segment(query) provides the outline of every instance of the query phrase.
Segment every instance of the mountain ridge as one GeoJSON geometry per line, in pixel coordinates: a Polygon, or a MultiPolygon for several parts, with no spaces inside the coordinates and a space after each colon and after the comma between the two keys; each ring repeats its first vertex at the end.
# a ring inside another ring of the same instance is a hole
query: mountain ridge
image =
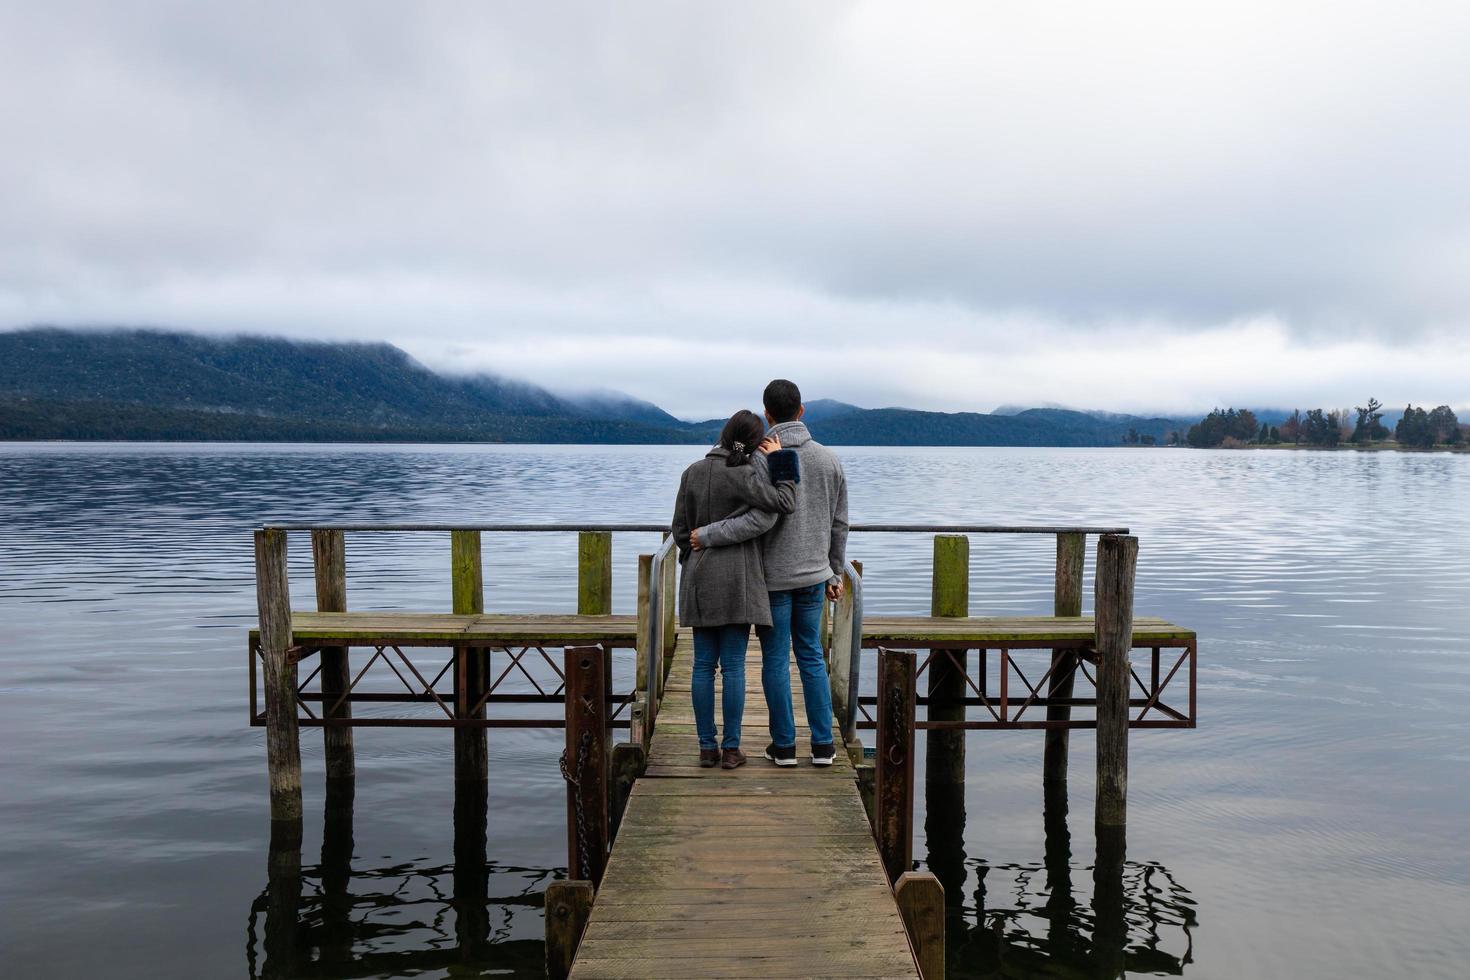
{"type": "MultiPolygon", "coordinates": [[[[243,334],[221,337],[143,328],[75,330],[52,326],[0,332],[0,440],[80,439],[93,440],[710,443],[724,421],[683,422],[651,403],[611,390],[557,393],[534,383],[488,374],[447,374],[431,370],[394,345],[380,342],[326,342],[243,334]]],[[[830,399],[808,402],[806,419],[819,439],[834,445],[919,445],[1100,446],[1121,444],[1130,429],[1161,441],[1184,420],[1081,412],[1058,408],[1024,409],[1013,415],[929,412],[897,408],[869,409],[830,399]]]]}

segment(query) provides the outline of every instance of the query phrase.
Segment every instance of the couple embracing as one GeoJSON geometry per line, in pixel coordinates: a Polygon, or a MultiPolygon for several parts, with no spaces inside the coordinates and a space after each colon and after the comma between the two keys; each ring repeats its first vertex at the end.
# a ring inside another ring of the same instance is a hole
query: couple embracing
{"type": "Polygon", "coordinates": [[[725,424],[717,444],[682,475],[672,529],[683,566],[679,602],[680,624],[693,628],[694,652],[692,696],[702,767],[738,768],[748,760],[740,745],[745,693],[745,660],[751,625],[756,627],[762,654],[762,685],[769,713],[770,739],[763,756],[780,767],[798,765],[789,663],[794,652],[800,676],[813,766],[831,765],[835,756],[830,686],[820,631],[824,601],[841,597],[848,522],[845,476],[836,455],[813,440],[801,418],[804,413],[799,388],[788,380],[774,380],[764,391],[765,421],[751,411],[739,411],[725,424]],[[723,736],[718,738],[714,715],[714,671],[721,671],[723,736]]]}

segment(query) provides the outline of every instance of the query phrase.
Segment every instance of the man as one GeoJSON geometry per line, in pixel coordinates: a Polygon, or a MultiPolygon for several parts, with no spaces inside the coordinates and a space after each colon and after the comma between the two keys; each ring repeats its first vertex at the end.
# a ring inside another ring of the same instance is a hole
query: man
{"type": "Polygon", "coordinates": [[[821,628],[823,600],[841,598],[849,519],[845,475],[836,455],[813,439],[801,419],[804,414],[800,391],[792,381],[777,379],[766,387],[763,398],[769,435],[779,437],[782,448],[795,450],[800,463],[794,513],[778,518],[766,511],[751,511],[700,528],[692,535],[697,547],[716,547],[738,543],[762,535],[763,568],[769,593],[772,627],[756,627],[762,650],[762,682],[770,716],[771,741],[764,756],[779,766],[797,765],[796,732],[790,685],[789,663],[793,648],[800,675],[810,736],[811,762],[818,766],[832,765],[835,755],[830,684],[822,647],[821,628]]]}

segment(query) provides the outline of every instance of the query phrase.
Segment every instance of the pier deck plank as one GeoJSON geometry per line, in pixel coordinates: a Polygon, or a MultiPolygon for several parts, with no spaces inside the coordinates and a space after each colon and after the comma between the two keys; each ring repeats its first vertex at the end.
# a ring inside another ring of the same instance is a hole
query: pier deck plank
{"type": "MultiPolygon", "coordinates": [[[[622,647],[636,643],[636,617],[529,614],[467,615],[412,612],[365,612],[329,613],[298,611],[292,613],[293,638],[299,644],[365,644],[397,642],[414,645],[451,646],[462,644],[496,646],[525,644],[548,646],[601,643],[622,647]]],[[[1074,617],[978,617],[949,619],[930,617],[869,617],[863,623],[864,647],[913,645],[964,644],[973,648],[1015,646],[1089,645],[1095,633],[1092,616],[1074,617]]],[[[1134,647],[1177,646],[1195,641],[1195,632],[1154,617],[1138,616],[1133,620],[1134,647]]],[[[759,693],[758,670],[753,690],[759,693]]]]}
{"type": "Polygon", "coordinates": [[[624,977],[678,978],[918,977],[917,967],[844,751],[828,769],[812,767],[807,756],[808,731],[802,724],[799,678],[793,673],[801,765],[783,770],[759,756],[768,739],[768,716],[760,685],[760,655],[754,640],[746,664],[746,707],[741,741],[752,760],[739,770],[700,769],[690,694],[693,647],[687,630],[680,633],[653,736],[647,770],[634,787],[572,971],[577,980],[624,977]]]}

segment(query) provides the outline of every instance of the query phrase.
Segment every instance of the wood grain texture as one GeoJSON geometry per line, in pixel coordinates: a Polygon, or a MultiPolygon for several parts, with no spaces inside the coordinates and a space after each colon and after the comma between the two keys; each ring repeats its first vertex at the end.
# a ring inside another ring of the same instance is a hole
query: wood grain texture
{"type": "Polygon", "coordinates": [[[598,616],[611,614],[612,608],[612,533],[604,531],[581,531],[578,536],[578,615],[598,616]]]}
{"type": "Polygon", "coordinates": [[[287,560],[287,536],[285,531],[267,529],[255,531],[254,538],[259,631],[258,635],[263,665],[266,720],[266,735],[271,817],[273,822],[295,826],[298,841],[302,817],[299,729],[296,707],[297,670],[288,653],[293,644],[287,560]]]}
{"type": "Polygon", "coordinates": [[[1128,771],[1128,704],[1131,668],[1129,655],[1134,641],[1132,613],[1138,540],[1131,536],[1103,536],[1098,543],[1095,590],[1097,673],[1097,772],[1096,821],[1099,826],[1120,827],[1125,825],[1128,771]]]}
{"type": "MultiPolygon", "coordinates": [[[[750,762],[739,770],[700,769],[690,694],[692,646],[689,630],[680,630],[677,639],[643,777],[635,782],[570,976],[577,978],[658,978],[919,977],[918,971],[845,752],[828,768],[813,767],[804,753],[797,768],[779,768],[761,757],[768,719],[760,689],[760,656],[747,656],[744,739],[750,762]]],[[[804,749],[809,734],[802,730],[797,737],[804,749]]]]}
{"type": "Polygon", "coordinates": [[[546,889],[545,898],[546,969],[548,980],[564,980],[569,974],[593,904],[594,890],[591,882],[573,880],[552,882],[546,889]]]}
{"type": "Polygon", "coordinates": [[[944,889],[936,876],[928,872],[907,872],[899,877],[894,889],[894,894],[923,980],[945,980],[945,906],[944,889]]]}

